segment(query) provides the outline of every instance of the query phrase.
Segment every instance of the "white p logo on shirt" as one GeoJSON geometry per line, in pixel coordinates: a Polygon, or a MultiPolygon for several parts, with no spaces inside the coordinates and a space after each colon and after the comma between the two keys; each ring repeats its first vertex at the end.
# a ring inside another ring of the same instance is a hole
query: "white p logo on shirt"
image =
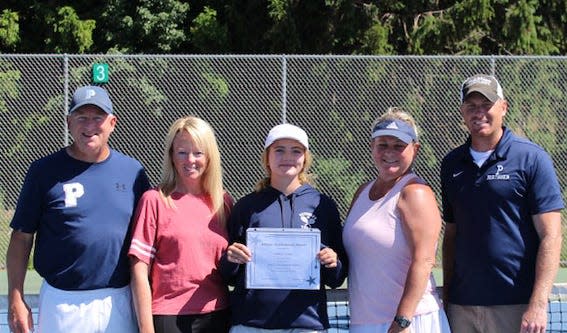
{"type": "Polygon", "coordinates": [[[84,192],[84,188],[82,184],[78,183],[68,183],[70,184],[65,184],[63,185],[63,189],[65,193],[65,207],[76,207],[77,205],[77,199],[83,196],[84,192]]]}

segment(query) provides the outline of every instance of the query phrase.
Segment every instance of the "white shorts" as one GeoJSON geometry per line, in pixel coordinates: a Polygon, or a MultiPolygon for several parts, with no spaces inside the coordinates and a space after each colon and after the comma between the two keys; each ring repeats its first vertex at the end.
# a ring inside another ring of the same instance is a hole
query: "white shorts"
{"type": "MultiPolygon", "coordinates": [[[[447,317],[444,311],[441,308],[440,310],[420,315],[413,316],[411,325],[407,328],[409,333],[451,333],[447,317]]],[[[362,325],[351,325],[349,329],[349,333],[386,333],[391,325],[391,322],[382,324],[362,325]]]]}
{"type": "Polygon", "coordinates": [[[116,288],[106,288],[93,290],[75,291],[60,290],[51,286],[45,280],[40,288],[39,305],[39,312],[37,332],[43,333],[131,333],[139,332],[132,304],[130,287],[116,288]]]}
{"type": "Polygon", "coordinates": [[[265,329],[252,327],[241,325],[231,327],[229,333],[326,333],[328,330],[320,330],[298,329],[265,329]]]}

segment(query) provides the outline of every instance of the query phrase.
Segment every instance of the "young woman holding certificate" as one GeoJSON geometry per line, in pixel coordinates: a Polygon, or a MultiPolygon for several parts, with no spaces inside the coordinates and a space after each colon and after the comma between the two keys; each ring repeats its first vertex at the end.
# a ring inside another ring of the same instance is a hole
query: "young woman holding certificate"
{"type": "Polygon", "coordinates": [[[324,332],[329,328],[326,300],[325,284],[333,288],[340,286],[344,281],[346,270],[345,256],[341,236],[342,230],[338,211],[335,202],[311,186],[307,172],[311,163],[307,134],[299,127],[289,124],[282,124],[272,128],[265,139],[262,162],[268,176],[258,183],[255,191],[242,198],[235,204],[228,223],[230,245],[221,260],[221,272],[227,281],[234,286],[231,296],[232,312],[232,322],[231,333],[260,332],[324,332]],[[321,249],[316,256],[320,264],[320,288],[315,290],[282,288],[278,289],[246,289],[246,263],[250,262],[254,255],[247,245],[246,232],[248,228],[273,228],[286,229],[290,228],[319,229],[321,237],[321,249]]]}

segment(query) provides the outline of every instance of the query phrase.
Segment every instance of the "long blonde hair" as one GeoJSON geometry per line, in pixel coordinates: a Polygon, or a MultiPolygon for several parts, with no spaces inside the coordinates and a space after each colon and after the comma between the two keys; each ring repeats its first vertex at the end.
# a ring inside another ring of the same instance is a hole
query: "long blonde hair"
{"type": "Polygon", "coordinates": [[[222,171],[220,153],[214,131],[208,122],[200,118],[192,116],[187,116],[176,120],[170,127],[165,140],[165,146],[162,167],[162,174],[160,183],[158,188],[168,207],[174,207],[171,195],[175,189],[178,181],[178,176],[173,161],[173,143],[177,134],[182,131],[186,131],[198,146],[202,149],[208,161],[206,169],[202,177],[202,185],[205,192],[210,196],[213,213],[217,215],[219,221],[223,227],[226,225],[226,214],[224,204],[224,188],[222,178],[222,171]]]}
{"type": "MultiPolygon", "coordinates": [[[[259,192],[269,186],[271,181],[271,171],[269,166],[268,159],[269,150],[272,146],[265,148],[262,153],[261,158],[261,162],[267,176],[262,179],[257,183],[255,187],[255,191],[259,192]]],[[[313,179],[312,175],[308,173],[310,168],[312,164],[312,155],[309,149],[305,149],[305,159],[303,168],[299,174],[298,177],[301,184],[308,184],[312,185],[313,179]]]]}

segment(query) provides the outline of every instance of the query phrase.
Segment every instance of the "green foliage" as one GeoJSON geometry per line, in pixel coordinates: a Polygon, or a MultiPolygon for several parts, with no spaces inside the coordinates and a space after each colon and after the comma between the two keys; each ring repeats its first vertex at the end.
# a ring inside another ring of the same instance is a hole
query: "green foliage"
{"type": "MultiPolygon", "coordinates": [[[[142,78],[134,77],[130,77],[127,81],[129,82],[129,86],[135,87],[144,93],[141,93],[144,97],[143,101],[145,106],[158,105],[162,105],[166,98],[159,88],[154,85],[147,77],[140,77],[142,78]]],[[[157,108],[149,108],[156,116],[160,116],[163,112],[162,107],[157,108]]]]}
{"type": "Polygon", "coordinates": [[[268,13],[271,18],[276,22],[280,22],[284,20],[289,17],[289,13],[291,4],[291,2],[287,0],[269,0],[268,3],[268,13]]]}
{"type": "Polygon", "coordinates": [[[356,53],[367,54],[384,55],[389,54],[393,54],[393,46],[388,43],[388,39],[390,32],[390,27],[382,25],[380,22],[376,22],[365,32],[362,40],[362,44],[360,50],[356,53]]]}
{"type": "Polygon", "coordinates": [[[565,50],[567,49],[567,38],[565,38],[567,31],[567,1],[544,0],[540,2],[540,6],[538,8],[538,12],[542,20],[540,26],[548,28],[551,35],[550,39],[554,45],[558,47],[559,51],[559,54],[565,54],[565,50]]]}
{"type": "Polygon", "coordinates": [[[47,17],[46,21],[52,28],[50,35],[46,39],[46,44],[48,49],[58,53],[66,52],[77,53],[83,53],[89,50],[93,44],[92,35],[96,25],[95,20],[80,20],[73,7],[65,6],[58,9],[56,13],[47,17]]]}
{"type": "Polygon", "coordinates": [[[5,71],[0,71],[0,113],[4,113],[8,112],[7,104],[6,99],[10,98],[14,98],[18,97],[18,82],[21,77],[21,73],[19,70],[13,69],[11,65],[7,63],[3,64],[5,65],[0,65],[0,68],[5,67],[5,71]]]}
{"type": "MultiPolygon", "coordinates": [[[[163,114],[166,97],[162,87],[158,87],[155,82],[161,79],[165,76],[170,65],[170,61],[162,58],[143,60],[139,65],[148,70],[140,72],[139,68],[126,59],[118,57],[108,64],[113,70],[114,83],[124,87],[124,96],[128,96],[130,91],[135,91],[136,95],[141,90],[143,96],[141,108],[146,112],[159,119],[163,114]]],[[[87,75],[91,67],[85,66],[74,69],[73,74],[77,76],[76,80],[87,75]]],[[[131,124],[137,128],[142,128],[143,124],[131,124]]],[[[120,115],[121,110],[116,110],[116,114],[120,115]]],[[[114,96],[115,101],[120,96],[114,96]]]]}
{"type": "Polygon", "coordinates": [[[110,53],[135,53],[136,48],[135,43],[134,25],[135,15],[135,7],[132,3],[120,0],[109,0],[106,6],[103,10],[100,16],[100,22],[99,27],[114,27],[102,30],[98,35],[101,36],[98,44],[103,45],[103,48],[110,51],[110,53]]]}
{"type": "Polygon", "coordinates": [[[110,0],[100,16],[105,29],[100,34],[105,36],[103,42],[110,49],[117,50],[124,53],[168,53],[178,51],[182,44],[188,40],[188,34],[186,21],[189,13],[189,4],[181,1],[171,0],[144,0],[133,2],[122,0],[110,0]]]}
{"type": "Polygon", "coordinates": [[[267,30],[267,35],[271,42],[270,52],[301,53],[301,39],[298,35],[298,29],[292,6],[292,2],[287,0],[268,0],[268,15],[272,20],[272,25],[267,30]]]}
{"type": "MultiPolygon", "coordinates": [[[[0,132],[7,132],[2,129],[7,126],[13,130],[14,127],[20,129],[16,132],[19,133],[17,137],[4,137],[0,138],[4,142],[0,145],[6,149],[0,152],[3,159],[10,158],[22,151],[23,140],[29,129],[33,127],[33,123],[28,120],[22,120],[20,115],[15,115],[8,110],[8,101],[16,99],[20,96],[20,88],[21,72],[14,68],[13,64],[9,62],[0,62],[0,115],[3,120],[0,124],[0,132]]],[[[0,205],[2,205],[1,200],[0,205]]]]}
{"type": "Polygon", "coordinates": [[[477,26],[484,30],[488,29],[488,23],[492,21],[495,17],[495,10],[493,2],[497,2],[498,1],[486,0],[467,0],[455,2],[450,11],[456,23],[462,23],[464,32],[465,31],[477,26]]]}
{"type": "Polygon", "coordinates": [[[510,92],[506,97],[509,103],[509,110],[505,120],[508,126],[512,128],[515,132],[532,140],[542,146],[553,156],[567,150],[567,143],[564,139],[565,135],[564,119],[565,115],[554,107],[557,103],[567,97],[564,90],[560,89],[561,85],[567,74],[564,68],[557,62],[552,60],[534,63],[526,61],[516,61],[504,67],[503,70],[508,73],[506,91],[510,92]],[[529,87],[529,93],[525,93],[529,87]]]}
{"type": "Polygon", "coordinates": [[[33,112],[25,116],[12,119],[12,126],[20,128],[20,129],[15,136],[11,138],[12,142],[11,146],[9,148],[5,153],[5,157],[12,158],[20,156],[21,152],[25,150],[29,140],[28,138],[32,135],[31,133],[35,132],[38,126],[45,124],[49,121],[49,117],[46,116],[39,112],[33,112]]]}
{"type": "Polygon", "coordinates": [[[206,6],[203,11],[193,20],[190,30],[193,47],[203,53],[222,53],[227,51],[228,32],[226,26],[221,24],[218,19],[216,10],[206,6]]]}
{"type": "Polygon", "coordinates": [[[125,53],[254,53],[317,54],[429,55],[444,54],[473,55],[503,54],[514,55],[567,54],[567,2],[563,0],[454,0],[442,2],[430,0],[412,1],[387,0],[383,1],[320,0],[306,1],[272,0],[231,0],[223,1],[215,0],[191,2],[183,0],[109,0],[103,1],[81,0],[70,3],[57,0],[46,3],[34,0],[20,2],[9,0],[0,16],[0,50],[12,52],[60,52],[73,53],[118,51],[125,53]]]}
{"type": "Polygon", "coordinates": [[[420,24],[412,33],[412,43],[410,43],[410,50],[412,54],[421,54],[443,53],[446,41],[444,37],[448,35],[443,32],[451,29],[451,22],[443,18],[443,16],[436,17],[433,13],[427,13],[417,19],[420,24]]]}
{"type": "Polygon", "coordinates": [[[189,4],[173,0],[163,0],[159,1],[151,0],[142,0],[136,10],[137,16],[134,25],[139,27],[142,34],[142,41],[148,42],[153,40],[158,50],[162,52],[170,52],[178,46],[186,39],[183,24],[189,9],[189,4]]]}
{"type": "Polygon", "coordinates": [[[12,11],[8,9],[4,9],[0,15],[0,45],[1,49],[12,51],[15,50],[20,39],[19,22],[19,16],[17,12],[12,11]]]}
{"type": "Polygon", "coordinates": [[[339,157],[330,157],[314,156],[315,162],[313,166],[313,172],[316,176],[316,180],[321,180],[317,184],[324,193],[329,193],[325,188],[332,188],[334,193],[340,193],[334,198],[344,218],[355,192],[364,181],[366,175],[361,171],[354,168],[349,160],[339,157]]]}
{"type": "Polygon", "coordinates": [[[535,14],[539,4],[539,0],[521,0],[516,3],[512,4],[507,10],[505,18],[505,22],[503,33],[505,40],[509,41],[508,48],[513,54],[555,54],[559,51],[557,47],[553,45],[551,32],[548,27],[541,26],[542,18],[535,14]]]}
{"type": "Polygon", "coordinates": [[[202,88],[200,92],[200,97],[204,99],[210,96],[222,99],[226,99],[228,97],[229,89],[228,83],[226,79],[221,76],[217,74],[212,73],[202,73],[202,76],[206,84],[202,85],[202,88]]]}

